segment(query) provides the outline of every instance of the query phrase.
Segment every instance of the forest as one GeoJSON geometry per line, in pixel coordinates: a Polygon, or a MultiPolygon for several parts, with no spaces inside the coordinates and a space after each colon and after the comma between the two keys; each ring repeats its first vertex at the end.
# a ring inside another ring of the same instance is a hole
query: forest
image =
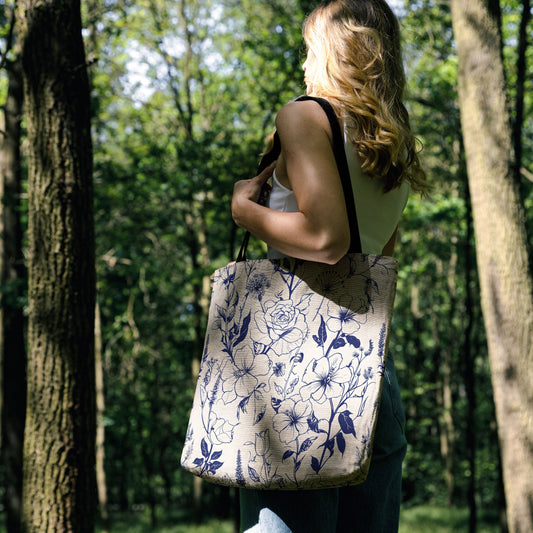
{"type": "MultiPolygon", "coordinates": [[[[231,220],[230,203],[234,181],[253,177],[278,110],[304,91],[302,21],[319,2],[309,0],[17,0],[0,3],[0,319],[1,399],[0,530],[8,533],[156,531],[168,524],[183,524],[183,528],[164,531],[234,531],[238,518],[237,491],[200,481],[180,468],[180,461],[203,345],[213,271],[234,259],[243,235],[231,220]]],[[[390,348],[396,364],[407,421],[408,450],[403,470],[403,510],[413,525],[403,531],[533,532],[533,25],[530,0],[396,0],[389,3],[400,20],[408,85],[405,98],[432,190],[426,198],[412,193],[401,223],[395,255],[400,265],[390,348]],[[435,510],[449,517],[441,529],[426,519],[435,510]]],[[[250,256],[264,257],[265,247],[252,238],[250,256]]]]}

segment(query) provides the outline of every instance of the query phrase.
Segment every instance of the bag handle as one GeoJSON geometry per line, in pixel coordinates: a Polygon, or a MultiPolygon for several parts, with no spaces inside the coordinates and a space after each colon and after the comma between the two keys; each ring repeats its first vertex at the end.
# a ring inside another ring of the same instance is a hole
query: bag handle
{"type": "MultiPolygon", "coordinates": [[[[333,150],[343,189],[350,230],[350,245],[348,253],[361,253],[362,250],[352,185],[344,147],[344,143],[343,136],[338,119],[331,105],[326,99],[308,96],[298,97],[296,101],[311,100],[315,101],[322,107],[328,118],[332,132],[333,140],[333,150]]],[[[281,144],[277,131],[274,136],[274,144],[272,149],[262,157],[258,170],[258,174],[275,161],[279,156],[281,152],[281,144]]],[[[236,261],[238,262],[246,260],[246,253],[250,235],[249,231],[246,231],[236,261]]],[[[264,197],[263,193],[259,196],[264,197]]]]}

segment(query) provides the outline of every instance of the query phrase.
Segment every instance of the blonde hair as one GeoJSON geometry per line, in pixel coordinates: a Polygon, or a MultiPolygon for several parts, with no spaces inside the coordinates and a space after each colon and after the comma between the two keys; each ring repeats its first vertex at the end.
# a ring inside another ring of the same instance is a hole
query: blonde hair
{"type": "Polygon", "coordinates": [[[313,70],[315,74],[308,87],[308,94],[327,98],[348,128],[348,133],[362,162],[362,169],[368,176],[384,178],[384,190],[389,191],[407,180],[415,191],[425,192],[430,188],[420,164],[415,138],[411,130],[408,113],[402,101],[405,82],[401,51],[399,22],[384,0],[329,0],[322,3],[308,16],[303,25],[304,40],[316,63],[313,70]]]}

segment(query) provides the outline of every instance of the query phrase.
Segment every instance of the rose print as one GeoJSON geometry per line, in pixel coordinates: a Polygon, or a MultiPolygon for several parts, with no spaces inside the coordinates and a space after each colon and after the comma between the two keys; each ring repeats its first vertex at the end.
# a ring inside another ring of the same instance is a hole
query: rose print
{"type": "Polygon", "coordinates": [[[277,301],[269,301],[265,303],[264,309],[255,313],[255,321],[259,332],[264,333],[267,338],[262,337],[254,339],[270,347],[271,350],[279,356],[292,354],[299,349],[306,337],[308,332],[308,328],[305,317],[301,309],[290,300],[285,300],[281,299],[277,301]]]}

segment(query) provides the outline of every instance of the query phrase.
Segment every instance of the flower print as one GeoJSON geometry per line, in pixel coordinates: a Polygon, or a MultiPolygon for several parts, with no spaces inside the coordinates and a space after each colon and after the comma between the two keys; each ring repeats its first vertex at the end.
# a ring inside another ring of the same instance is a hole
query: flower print
{"type": "Polygon", "coordinates": [[[320,273],[316,278],[315,282],[316,286],[316,292],[329,296],[336,295],[343,289],[343,280],[339,274],[335,271],[326,271],[320,273]]]}
{"type": "Polygon", "coordinates": [[[270,343],[268,343],[264,336],[257,340],[268,345],[278,356],[291,354],[300,348],[306,337],[308,332],[308,326],[303,312],[307,309],[308,303],[308,298],[304,298],[296,305],[291,299],[266,302],[262,311],[255,312],[255,321],[259,332],[269,337],[270,343]]]}
{"type": "Polygon", "coordinates": [[[225,444],[229,443],[233,441],[233,433],[236,426],[232,424],[228,421],[222,418],[218,418],[214,412],[211,412],[209,417],[210,437],[213,444],[218,445],[225,444]]]}
{"type": "Polygon", "coordinates": [[[262,273],[252,275],[247,281],[246,286],[247,290],[251,295],[259,300],[261,300],[265,293],[266,289],[270,287],[271,283],[267,276],[263,273],[262,273]]]}
{"type": "Polygon", "coordinates": [[[257,455],[262,456],[266,455],[270,448],[270,441],[269,430],[267,429],[255,435],[255,451],[257,455]]]}
{"type": "Polygon", "coordinates": [[[280,377],[284,376],[285,372],[285,367],[286,367],[285,363],[278,362],[273,365],[273,375],[276,377],[280,377]]]}
{"type": "Polygon", "coordinates": [[[273,429],[279,433],[281,441],[288,445],[301,435],[310,430],[306,419],[310,416],[311,411],[310,406],[307,402],[296,402],[292,399],[288,399],[281,402],[278,412],[273,418],[273,429]]]}
{"type": "Polygon", "coordinates": [[[270,370],[270,362],[267,356],[263,354],[254,354],[251,350],[244,348],[240,348],[234,351],[233,367],[230,376],[223,382],[223,400],[225,404],[233,402],[238,397],[246,398],[251,395],[258,383],[257,376],[265,376],[270,370]]]}
{"type": "Polygon", "coordinates": [[[336,353],[328,357],[323,357],[310,363],[306,369],[302,379],[305,384],[299,391],[303,400],[308,400],[311,396],[317,403],[322,403],[329,398],[336,398],[341,396],[343,392],[343,384],[348,383],[351,378],[351,373],[348,367],[342,366],[342,357],[340,353],[336,353]]]}
{"type": "Polygon", "coordinates": [[[342,330],[342,332],[349,335],[354,333],[359,330],[360,326],[364,321],[362,315],[366,315],[369,306],[362,300],[348,295],[342,295],[338,302],[330,301],[328,304],[328,315],[327,326],[330,331],[334,332],[338,332],[342,330]]]}
{"type": "Polygon", "coordinates": [[[227,289],[234,283],[236,275],[236,270],[234,265],[229,265],[225,267],[218,270],[214,272],[213,279],[214,283],[218,283],[222,282],[223,286],[227,289]]]}

